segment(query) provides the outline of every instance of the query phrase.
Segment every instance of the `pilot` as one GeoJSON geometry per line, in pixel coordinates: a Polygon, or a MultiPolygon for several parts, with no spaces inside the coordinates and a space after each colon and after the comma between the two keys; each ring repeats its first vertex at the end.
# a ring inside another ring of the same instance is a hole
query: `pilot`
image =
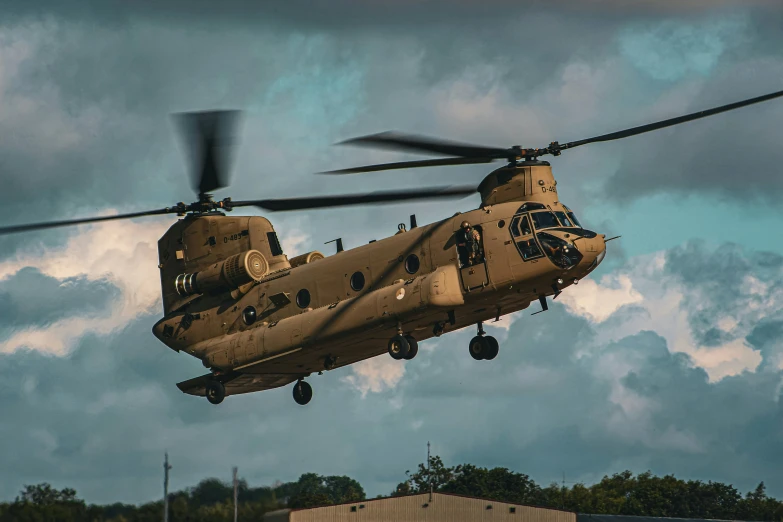
{"type": "Polygon", "coordinates": [[[457,244],[461,267],[470,266],[478,262],[480,241],[480,235],[478,231],[473,228],[468,221],[462,221],[460,230],[457,235],[457,244]]]}

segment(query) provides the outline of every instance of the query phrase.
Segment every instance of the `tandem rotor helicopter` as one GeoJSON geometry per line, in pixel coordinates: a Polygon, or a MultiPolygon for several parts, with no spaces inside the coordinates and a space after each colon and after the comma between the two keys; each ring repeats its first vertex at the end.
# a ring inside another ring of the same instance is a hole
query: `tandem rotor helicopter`
{"type": "Polygon", "coordinates": [[[368,166],[327,172],[336,175],[418,167],[508,162],[485,176],[478,187],[440,188],[360,194],[235,201],[228,198],[216,202],[210,193],[227,185],[227,133],[237,116],[236,110],[180,114],[184,130],[192,134],[198,143],[192,175],[199,199],[194,203],[126,214],[3,227],[0,234],[172,213],[180,217],[157,242],[164,316],[153,326],[153,334],[167,347],[199,358],[210,373],[176,384],[183,393],[206,397],[212,404],[220,404],[226,396],[271,389],[293,383],[293,399],[302,406],[312,400],[312,388],[304,378],[386,353],[396,360],[415,359],[420,341],[475,324],[477,330],[467,349],[475,360],[493,360],[499,353],[498,341],[485,333],[481,324],[540,302],[542,312],[548,309],[547,299],[591,273],[606,256],[606,236],[584,228],[572,211],[559,198],[550,164],[538,158],[580,146],[630,137],[783,96],[782,91],[716,108],[600,136],[561,144],[556,141],[543,148],[496,148],[457,143],[406,134],[384,133],[352,139],[343,144],[439,154],[448,157],[368,166]],[[346,251],[336,239],[337,253],[327,257],[315,251],[288,258],[270,221],[264,217],[227,214],[238,207],[255,207],[268,211],[286,211],[436,198],[461,197],[478,192],[482,199],[479,208],[419,227],[413,214],[408,228],[402,223],[395,235],[346,251]]]}

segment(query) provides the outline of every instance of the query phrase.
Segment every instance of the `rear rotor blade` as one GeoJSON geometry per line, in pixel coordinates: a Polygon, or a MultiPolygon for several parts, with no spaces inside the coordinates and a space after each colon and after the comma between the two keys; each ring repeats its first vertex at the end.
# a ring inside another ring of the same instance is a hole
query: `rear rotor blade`
{"type": "Polygon", "coordinates": [[[390,131],[382,133],[354,138],[338,143],[340,145],[349,145],[370,147],[401,151],[427,152],[462,157],[472,157],[505,158],[510,154],[508,149],[467,144],[427,137],[390,131]]]}
{"type": "Polygon", "coordinates": [[[437,187],[413,190],[376,192],[372,193],[293,198],[253,200],[231,202],[232,207],[249,206],[255,206],[266,210],[277,211],[287,211],[348,206],[372,203],[392,203],[417,199],[450,198],[463,197],[477,192],[475,187],[437,187]]]}
{"type": "Polygon", "coordinates": [[[67,220],[28,224],[0,227],[0,235],[59,227],[89,223],[149,216],[176,213],[181,210],[177,208],[166,208],[162,209],[115,215],[67,220]]]}
{"type": "Polygon", "coordinates": [[[783,96],[783,90],[773,93],[741,101],[706,110],[657,122],[599,136],[595,137],[559,145],[559,150],[563,150],[591,143],[610,141],[625,138],[652,131],[687,122],[758,103],[774,99],[783,96]]]}
{"type": "Polygon", "coordinates": [[[228,185],[230,165],[234,149],[234,137],[233,132],[239,120],[240,111],[234,110],[221,110],[215,111],[194,112],[174,114],[173,118],[179,123],[180,131],[188,142],[191,165],[190,173],[193,187],[200,195],[208,193],[228,185]]]}
{"type": "Polygon", "coordinates": [[[413,168],[435,166],[462,165],[470,164],[489,163],[495,160],[495,158],[476,158],[459,157],[455,158],[450,158],[414,161],[388,163],[328,171],[320,172],[320,174],[348,174],[372,172],[387,170],[413,168]]]}

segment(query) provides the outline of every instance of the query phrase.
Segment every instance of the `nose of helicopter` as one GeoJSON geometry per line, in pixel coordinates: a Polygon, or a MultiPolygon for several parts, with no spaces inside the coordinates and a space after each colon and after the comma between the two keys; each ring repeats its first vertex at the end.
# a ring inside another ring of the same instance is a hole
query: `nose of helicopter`
{"type": "Polygon", "coordinates": [[[595,269],[603,260],[606,254],[606,249],[605,234],[599,234],[592,238],[584,238],[579,241],[578,247],[583,256],[579,268],[583,270],[586,275],[595,269]]]}

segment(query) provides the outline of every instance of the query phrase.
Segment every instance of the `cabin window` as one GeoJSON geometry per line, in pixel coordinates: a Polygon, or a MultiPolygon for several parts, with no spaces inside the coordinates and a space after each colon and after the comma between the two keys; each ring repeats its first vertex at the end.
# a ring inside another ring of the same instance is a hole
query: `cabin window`
{"type": "Polygon", "coordinates": [[[420,266],[420,262],[418,257],[414,254],[410,254],[405,261],[405,267],[406,271],[410,274],[415,274],[419,270],[420,266]]]}
{"type": "Polygon", "coordinates": [[[351,276],[350,285],[353,290],[358,292],[358,291],[362,290],[365,284],[365,277],[362,272],[358,271],[351,276]]]}
{"type": "Polygon", "coordinates": [[[560,226],[558,221],[554,213],[548,211],[546,212],[538,212],[530,214],[536,229],[539,230],[556,227],[560,226]]]}
{"type": "Polygon", "coordinates": [[[302,308],[306,308],[310,304],[311,298],[309,291],[306,289],[301,289],[296,296],[296,303],[298,307],[302,308]]]}
{"type": "Polygon", "coordinates": [[[252,306],[247,306],[243,311],[242,316],[243,320],[246,325],[252,325],[255,321],[257,317],[256,309],[252,306]]]}
{"type": "Polygon", "coordinates": [[[570,220],[563,211],[556,211],[555,213],[561,224],[566,227],[572,227],[574,226],[570,220]]]}
{"type": "Polygon", "coordinates": [[[275,232],[267,232],[267,237],[269,244],[272,256],[278,256],[284,254],[280,244],[277,236],[275,232]]]}

